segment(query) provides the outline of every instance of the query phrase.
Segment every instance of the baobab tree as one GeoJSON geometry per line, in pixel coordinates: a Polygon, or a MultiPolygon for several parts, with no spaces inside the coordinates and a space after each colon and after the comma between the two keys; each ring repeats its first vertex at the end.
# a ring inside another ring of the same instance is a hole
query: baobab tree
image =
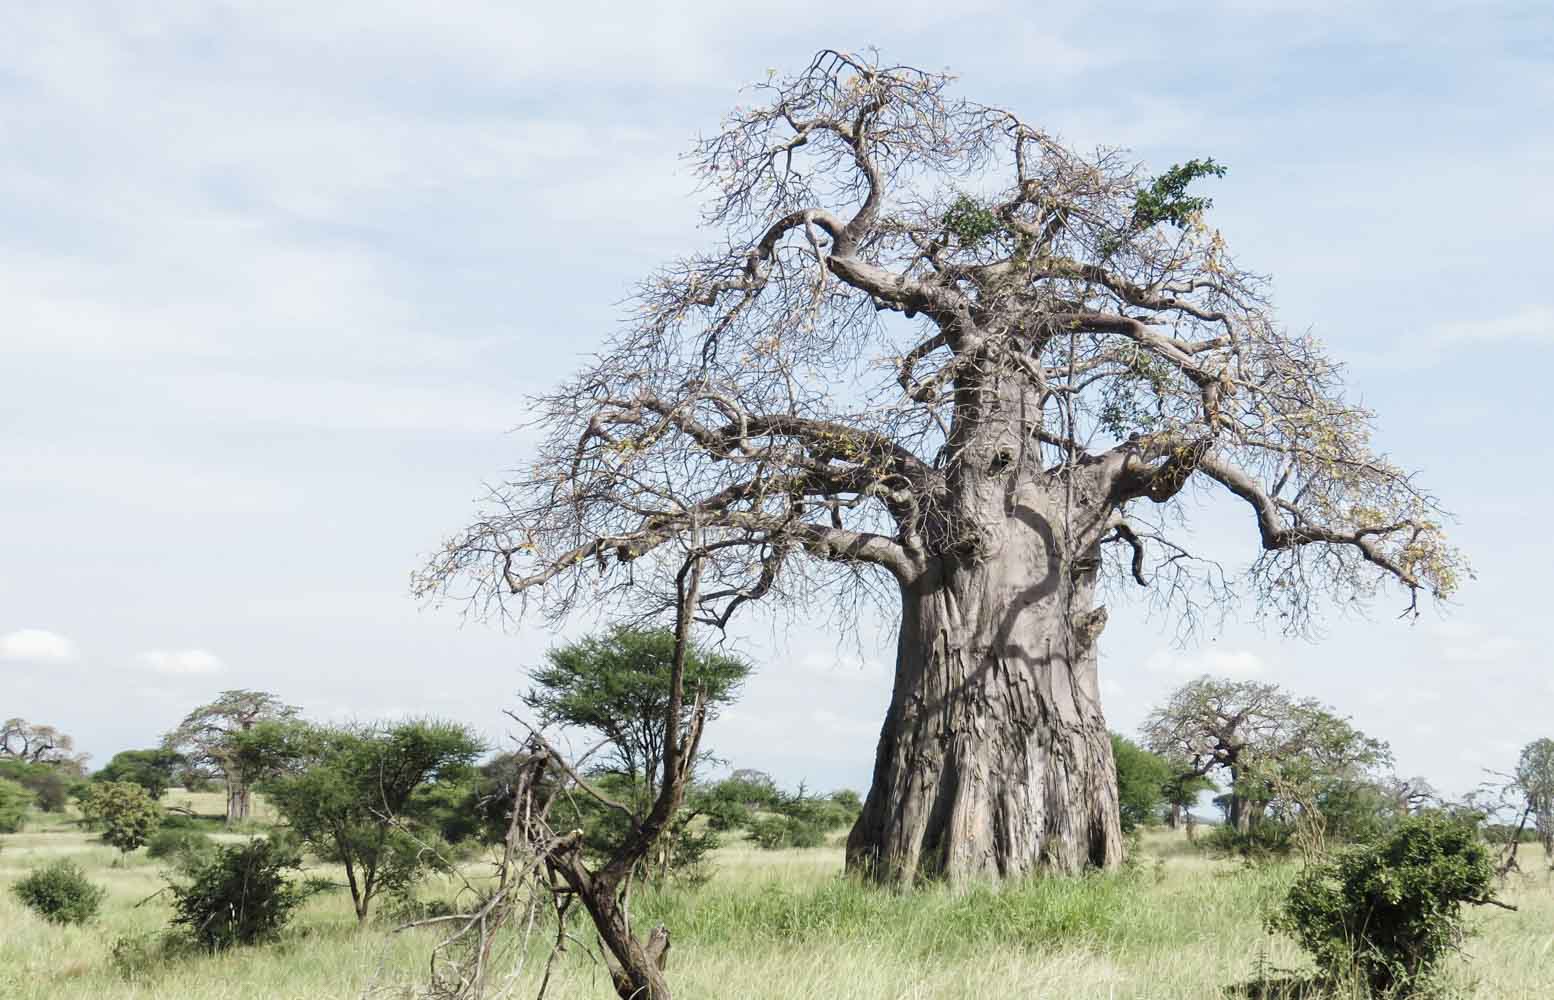
{"type": "Polygon", "coordinates": [[[1308,786],[1353,775],[1390,762],[1390,751],[1385,743],[1370,738],[1315,699],[1299,698],[1273,683],[1226,680],[1203,676],[1182,686],[1148,716],[1141,731],[1147,748],[1181,763],[1180,781],[1186,782],[1195,777],[1223,776],[1228,786],[1226,820],[1233,828],[1244,831],[1261,816],[1269,801],[1293,784],[1308,786]]]}
{"type": "Polygon", "coordinates": [[[252,784],[267,771],[267,760],[243,744],[243,735],[262,723],[294,720],[301,709],[281,702],[273,693],[249,690],[223,691],[212,703],[197,707],[186,716],[178,726],[163,736],[163,748],[183,754],[194,767],[206,773],[220,775],[226,787],[227,797],[225,822],[228,826],[249,817],[252,805],[252,784]]]}
{"type": "Polygon", "coordinates": [[[1274,320],[1261,279],[1237,266],[1189,185],[1224,169],[1198,159],[1151,177],[1114,150],[1082,155],[1010,111],[952,97],[949,76],[826,50],[798,74],[766,81],[690,154],[711,195],[705,220],[724,234],[717,247],[670,263],[641,284],[630,325],[576,376],[533,404],[542,440],[530,469],[498,487],[472,526],[449,540],[419,575],[417,590],[494,607],[562,616],[586,600],[646,613],[669,607],[669,563],[654,553],[695,529],[709,538],[700,616],[718,627],[756,600],[848,607],[860,595],[875,595],[900,615],[894,689],[878,744],[873,784],[848,844],[848,865],[886,882],[1112,866],[1122,853],[1114,765],[1098,693],[1096,643],[1108,616],[1099,589],[1126,580],[1191,616],[1231,585],[1175,528],[1190,484],[1243,502],[1260,549],[1240,590],[1298,631],[1326,595],[1348,602],[1394,582],[1411,609],[1423,593],[1449,593],[1461,569],[1439,528],[1437,503],[1369,444],[1371,414],[1346,398],[1338,368],[1312,339],[1286,334],[1274,320]]]}

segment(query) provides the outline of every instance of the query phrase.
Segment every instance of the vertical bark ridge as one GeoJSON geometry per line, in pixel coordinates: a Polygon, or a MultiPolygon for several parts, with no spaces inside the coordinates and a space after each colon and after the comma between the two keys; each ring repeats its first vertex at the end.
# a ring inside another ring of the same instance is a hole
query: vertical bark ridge
{"type": "MultiPolygon", "coordinates": [[[[1114,866],[1121,858],[1121,837],[1110,744],[1099,702],[1095,638],[1104,622],[1104,609],[1094,608],[1094,563],[1067,558],[1058,497],[1024,489],[996,538],[972,565],[950,563],[905,590],[895,686],[878,747],[874,784],[848,843],[849,868],[890,884],[940,877],[952,882],[1114,866]]],[[[1100,521],[1088,510],[1071,522],[1082,527],[1100,521]]],[[[1081,537],[1075,547],[1089,555],[1094,543],[1081,537]]]]}

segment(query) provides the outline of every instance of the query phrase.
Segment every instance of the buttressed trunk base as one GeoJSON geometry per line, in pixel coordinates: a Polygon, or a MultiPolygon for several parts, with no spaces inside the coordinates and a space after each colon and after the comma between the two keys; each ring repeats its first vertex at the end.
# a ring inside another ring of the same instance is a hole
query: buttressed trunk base
{"type": "Polygon", "coordinates": [[[846,847],[848,868],[880,882],[907,883],[927,878],[956,882],[1112,867],[1122,860],[1122,840],[1113,756],[1099,700],[1096,643],[1106,612],[1093,604],[1097,554],[1092,541],[1078,561],[1063,557],[1064,520],[1051,499],[1033,497],[1012,508],[993,549],[970,563],[947,561],[905,586],[893,698],[880,736],[872,787],[846,847]]]}

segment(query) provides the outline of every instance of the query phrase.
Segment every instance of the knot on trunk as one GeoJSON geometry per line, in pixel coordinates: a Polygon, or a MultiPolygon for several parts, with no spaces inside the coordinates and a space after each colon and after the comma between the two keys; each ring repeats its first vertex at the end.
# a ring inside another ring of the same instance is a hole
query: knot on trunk
{"type": "Polygon", "coordinates": [[[1095,644],[1106,624],[1108,617],[1106,606],[1101,606],[1086,612],[1075,613],[1071,618],[1071,623],[1075,637],[1081,649],[1087,649],[1095,644]]]}

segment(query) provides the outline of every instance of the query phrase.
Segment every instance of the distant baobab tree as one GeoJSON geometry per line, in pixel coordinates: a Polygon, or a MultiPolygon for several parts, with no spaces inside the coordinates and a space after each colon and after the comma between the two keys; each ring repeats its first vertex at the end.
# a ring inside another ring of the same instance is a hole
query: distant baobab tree
{"type": "Polygon", "coordinates": [[[949,76],[826,50],[794,77],[771,76],[691,153],[711,195],[706,222],[722,231],[716,246],[666,265],[640,285],[629,326],[576,376],[535,402],[542,442],[527,471],[495,488],[481,515],[429,561],[417,590],[517,611],[533,597],[547,616],[598,603],[644,615],[671,607],[676,559],[654,554],[700,531],[706,560],[700,619],[717,626],[756,600],[846,609],[871,594],[900,613],[894,691],[880,736],[872,788],[848,843],[848,865],[884,882],[1075,870],[1118,863],[1122,846],[1112,753],[1099,699],[1096,643],[1108,616],[1097,591],[1108,580],[1139,587],[1189,618],[1236,590],[1299,631],[1327,596],[1347,603],[1395,583],[1412,609],[1420,593],[1449,594],[1464,570],[1441,533],[1437,503],[1370,444],[1371,414],[1346,398],[1339,368],[1315,342],[1277,325],[1260,278],[1236,265],[1190,184],[1224,172],[1213,160],[1194,160],[1151,176],[1116,152],[1078,153],[1010,111],[951,97],[949,76]],[[1193,485],[1240,500],[1261,550],[1240,586],[1190,553],[1178,500],[1193,485]]]}

